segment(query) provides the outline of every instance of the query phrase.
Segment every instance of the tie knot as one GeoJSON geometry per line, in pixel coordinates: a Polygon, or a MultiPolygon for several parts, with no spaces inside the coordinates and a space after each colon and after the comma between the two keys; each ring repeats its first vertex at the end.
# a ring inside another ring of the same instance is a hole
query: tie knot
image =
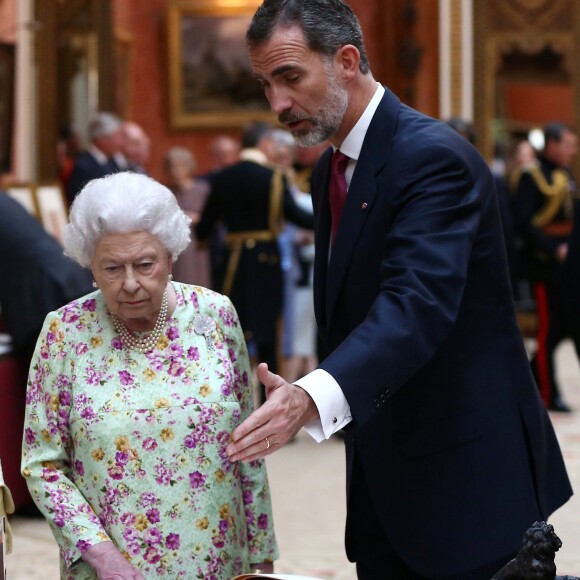
{"type": "Polygon", "coordinates": [[[350,158],[338,149],[333,153],[333,155],[331,164],[332,168],[332,173],[337,174],[344,174],[350,158]]]}

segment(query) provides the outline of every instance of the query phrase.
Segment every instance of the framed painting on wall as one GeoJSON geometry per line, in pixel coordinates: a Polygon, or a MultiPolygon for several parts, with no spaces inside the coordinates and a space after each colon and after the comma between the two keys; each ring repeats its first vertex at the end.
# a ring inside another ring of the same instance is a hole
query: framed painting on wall
{"type": "Polygon", "coordinates": [[[8,44],[0,43],[0,173],[9,173],[11,169],[12,152],[13,110],[14,90],[14,82],[15,50],[14,45],[8,44]]]}
{"type": "Polygon", "coordinates": [[[43,225],[46,231],[58,240],[62,245],[64,227],[68,221],[67,206],[64,193],[60,184],[39,184],[36,188],[35,194],[39,218],[43,225]]]}
{"type": "Polygon", "coordinates": [[[253,77],[245,43],[245,33],[255,9],[259,6],[261,0],[234,0],[227,3],[204,0],[170,0],[167,13],[167,28],[169,69],[169,102],[170,124],[173,129],[201,127],[206,128],[223,127],[238,128],[250,121],[274,120],[262,89],[253,77]]]}

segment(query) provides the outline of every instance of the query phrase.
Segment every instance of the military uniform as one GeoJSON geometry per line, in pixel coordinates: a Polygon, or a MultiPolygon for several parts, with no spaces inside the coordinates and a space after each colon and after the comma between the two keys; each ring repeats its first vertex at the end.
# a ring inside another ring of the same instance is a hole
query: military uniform
{"type": "Polygon", "coordinates": [[[283,275],[280,262],[280,254],[277,237],[285,218],[301,227],[313,228],[313,216],[297,206],[281,173],[267,166],[265,157],[256,150],[244,150],[241,161],[214,175],[212,181],[212,189],[196,230],[198,240],[207,240],[217,224],[222,223],[227,231],[226,238],[227,254],[221,291],[230,297],[237,311],[247,340],[255,344],[260,362],[266,362],[273,372],[277,372],[277,326],[283,303],[283,275]]]}
{"type": "Polygon", "coordinates": [[[519,259],[521,275],[530,282],[535,301],[538,320],[536,333],[537,349],[530,363],[546,407],[556,410],[568,410],[561,399],[554,372],[554,351],[563,338],[572,337],[576,342],[578,334],[578,321],[570,315],[570,302],[565,287],[563,262],[557,257],[558,248],[563,244],[567,244],[572,230],[573,203],[576,187],[570,172],[544,159],[540,159],[537,164],[522,167],[513,177],[511,184],[514,195],[514,219],[521,246],[519,259]]]}

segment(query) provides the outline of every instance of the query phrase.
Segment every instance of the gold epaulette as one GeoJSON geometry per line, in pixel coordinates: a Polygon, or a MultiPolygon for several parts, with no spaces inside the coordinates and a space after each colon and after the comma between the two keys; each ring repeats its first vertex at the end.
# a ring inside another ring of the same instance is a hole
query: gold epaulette
{"type": "Polygon", "coordinates": [[[512,192],[516,192],[521,178],[527,172],[533,179],[535,184],[544,197],[544,203],[540,210],[533,215],[532,219],[532,223],[535,227],[542,228],[551,222],[559,212],[570,193],[569,176],[564,170],[556,169],[552,171],[552,183],[549,183],[538,164],[523,166],[514,171],[510,179],[510,188],[512,192]]]}

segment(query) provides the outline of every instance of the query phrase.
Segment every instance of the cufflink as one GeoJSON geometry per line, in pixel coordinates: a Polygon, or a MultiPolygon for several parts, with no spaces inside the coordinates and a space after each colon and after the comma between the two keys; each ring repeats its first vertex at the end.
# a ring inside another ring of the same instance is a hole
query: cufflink
{"type": "Polygon", "coordinates": [[[335,424],[339,421],[338,420],[337,417],[333,417],[332,419],[332,423],[335,424]]]}

